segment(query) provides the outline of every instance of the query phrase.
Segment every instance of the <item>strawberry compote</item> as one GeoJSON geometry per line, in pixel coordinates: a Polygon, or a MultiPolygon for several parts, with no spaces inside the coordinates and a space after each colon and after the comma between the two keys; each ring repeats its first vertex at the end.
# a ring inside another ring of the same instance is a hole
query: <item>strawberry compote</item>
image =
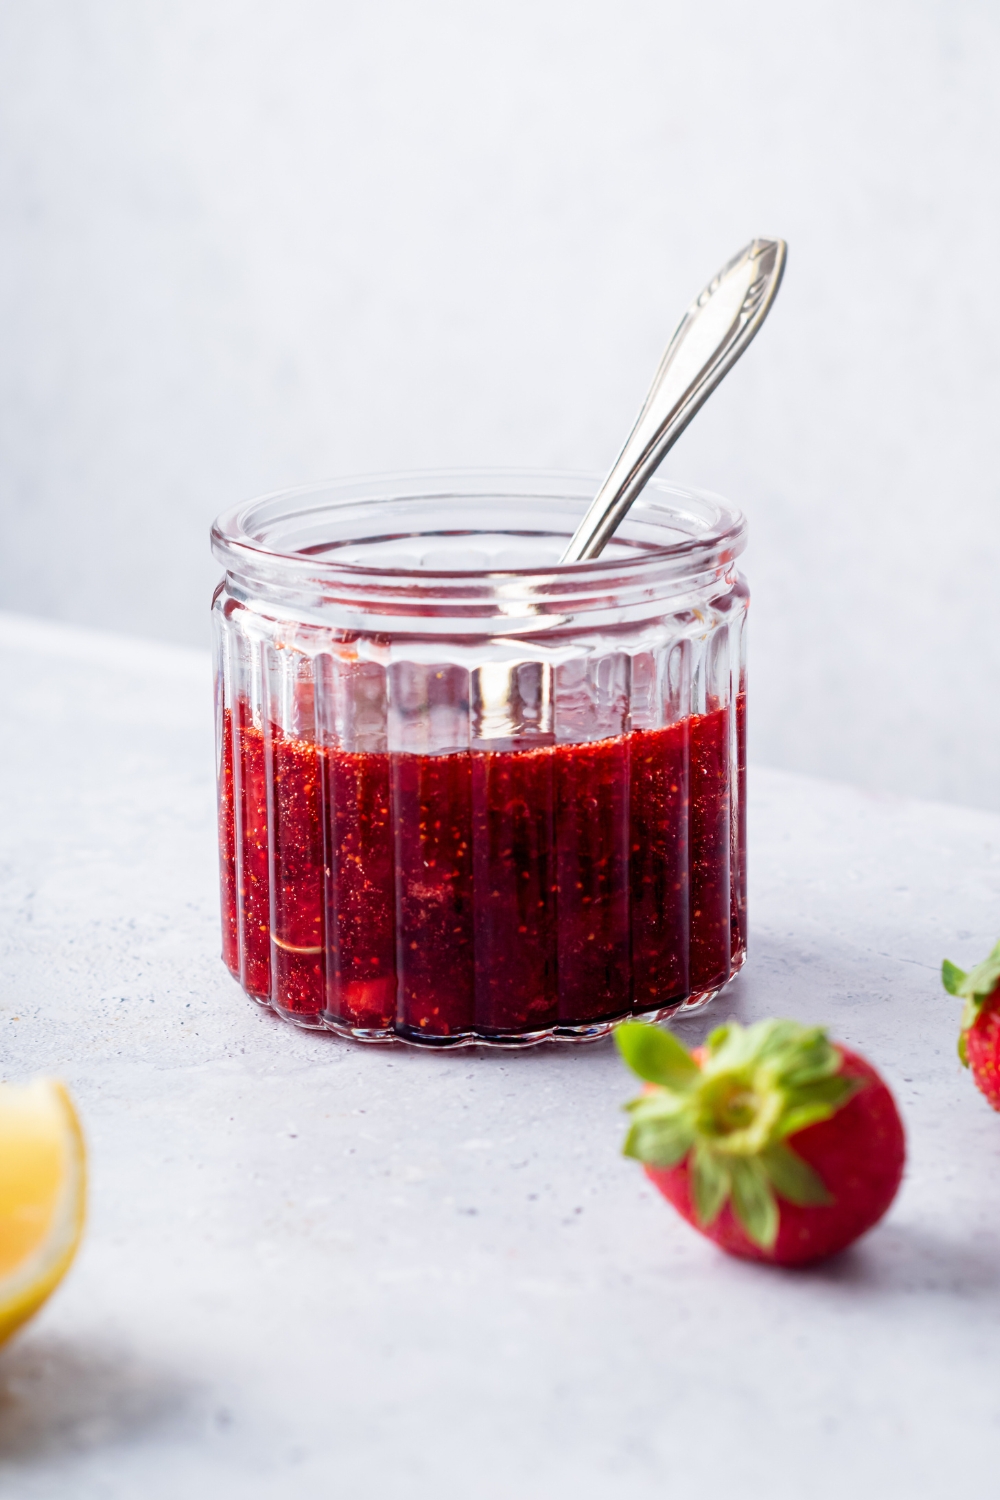
{"type": "Polygon", "coordinates": [[[256,727],[244,703],[224,712],[219,799],[224,959],[249,992],[298,1022],[375,1039],[392,1035],[446,1045],[473,1038],[515,1042],[550,1034],[587,1035],[632,1012],[656,1013],[715,991],[741,966],[745,950],[745,829],[743,819],[744,699],[724,706],[667,725],[589,742],[436,754],[351,752],[292,737],[274,724],[256,727]]]}

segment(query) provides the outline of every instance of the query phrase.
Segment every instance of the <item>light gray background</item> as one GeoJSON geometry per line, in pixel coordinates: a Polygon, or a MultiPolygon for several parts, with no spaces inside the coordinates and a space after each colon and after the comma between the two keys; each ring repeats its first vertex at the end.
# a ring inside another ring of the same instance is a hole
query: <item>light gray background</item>
{"type": "Polygon", "coordinates": [[[668,460],[667,474],[739,499],[752,519],[752,753],[771,764],[1000,809],[1000,638],[997,583],[1000,543],[996,443],[1000,316],[989,273],[997,258],[1000,13],[994,0],[775,0],[768,6],[698,0],[401,0],[142,0],[4,0],[0,5],[0,606],[194,644],[205,642],[213,568],[205,538],[212,514],[242,496],[335,474],[393,468],[486,464],[602,469],[611,461],[679,312],[721,262],[755,233],[784,235],[792,248],[787,282],[766,332],[668,460]]]}

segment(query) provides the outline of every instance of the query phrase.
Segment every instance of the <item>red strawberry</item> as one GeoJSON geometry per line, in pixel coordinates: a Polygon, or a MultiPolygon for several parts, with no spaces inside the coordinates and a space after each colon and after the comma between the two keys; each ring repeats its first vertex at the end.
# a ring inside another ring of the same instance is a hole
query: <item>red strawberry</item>
{"type": "Polygon", "coordinates": [[[627,1106],[633,1119],[623,1152],[642,1161],[649,1177],[689,1223],[732,1255],[784,1265],[804,1264],[839,1252],[874,1225],[888,1209],[901,1183],[905,1154],[904,1130],[892,1094],[875,1070],[861,1056],[829,1043],[825,1030],[771,1019],[745,1028],[733,1022],[716,1029],[696,1053],[689,1052],[673,1034],[642,1023],[626,1023],[615,1034],[625,1062],[648,1084],[642,1096],[627,1106]]]}
{"type": "Polygon", "coordinates": [[[1000,941],[988,957],[967,974],[945,959],[942,967],[942,979],[945,989],[951,994],[965,999],[958,1046],[959,1056],[964,1065],[971,1068],[974,1081],[994,1109],[1000,1110],[1000,941]]]}

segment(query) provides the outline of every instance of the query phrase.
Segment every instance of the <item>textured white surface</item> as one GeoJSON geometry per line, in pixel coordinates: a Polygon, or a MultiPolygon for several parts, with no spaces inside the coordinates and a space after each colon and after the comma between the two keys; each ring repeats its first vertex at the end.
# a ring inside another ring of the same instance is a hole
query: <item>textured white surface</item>
{"type": "Polygon", "coordinates": [[[359,472],[490,464],[600,471],[609,467],[680,313],[718,267],[754,234],[782,234],[791,244],[788,276],[765,332],[666,461],[669,478],[732,496],[751,518],[754,758],[768,764],[1000,809],[1000,508],[995,433],[1000,396],[1000,304],[990,279],[1000,233],[996,140],[1000,137],[1000,5],[982,0],[420,0],[186,0],[137,5],[134,0],[11,0],[0,13],[0,605],[196,645],[208,642],[209,522],[226,505],[273,488],[359,472]]]}
{"type": "Polygon", "coordinates": [[[752,775],[752,949],[747,971],[709,1015],[817,1017],[876,1061],[896,1090],[909,1128],[910,1170],[891,1216],[859,1246],[825,1268],[789,1275],[728,1261],[681,1223],[618,1151],[629,1082],[610,1045],[509,1055],[366,1049],[289,1030],[246,1002],[218,960],[208,662],[198,655],[0,618],[4,681],[0,837],[0,1033],[7,1078],[53,1070],[67,1078],[82,1110],[93,1159],[93,1209],[86,1244],[67,1282],[33,1325],[0,1355],[0,1490],[12,1500],[176,1500],[176,1496],[367,1500],[654,1497],[707,1491],[771,1500],[988,1492],[1000,1430],[996,1353],[1000,1336],[1000,1125],[955,1060],[956,1005],[938,989],[939,958],[978,959],[994,939],[1000,918],[1000,818],[961,809],[878,798],[778,772],[752,775]]]}

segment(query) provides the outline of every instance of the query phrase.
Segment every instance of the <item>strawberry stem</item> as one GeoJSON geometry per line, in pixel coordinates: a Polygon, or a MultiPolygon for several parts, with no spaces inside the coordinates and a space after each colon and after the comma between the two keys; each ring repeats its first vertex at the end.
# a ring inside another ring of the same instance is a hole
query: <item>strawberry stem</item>
{"type": "Polygon", "coordinates": [[[778,1198],[797,1204],[823,1204],[832,1201],[819,1175],[788,1145],[788,1137],[807,1126],[832,1116],[862,1085],[841,1073],[843,1056],[830,1042],[824,1029],[770,1019],[745,1028],[732,1021],[709,1035],[701,1062],[673,1035],[644,1023],[626,1023],[614,1034],[623,1060],[647,1083],[647,1091],[626,1106],[632,1118],[623,1153],[656,1167],[674,1167],[687,1160],[695,1214],[703,1226],[711,1225],[728,1201],[750,1239],[766,1250],[773,1249],[779,1226],[778,1198]]]}

